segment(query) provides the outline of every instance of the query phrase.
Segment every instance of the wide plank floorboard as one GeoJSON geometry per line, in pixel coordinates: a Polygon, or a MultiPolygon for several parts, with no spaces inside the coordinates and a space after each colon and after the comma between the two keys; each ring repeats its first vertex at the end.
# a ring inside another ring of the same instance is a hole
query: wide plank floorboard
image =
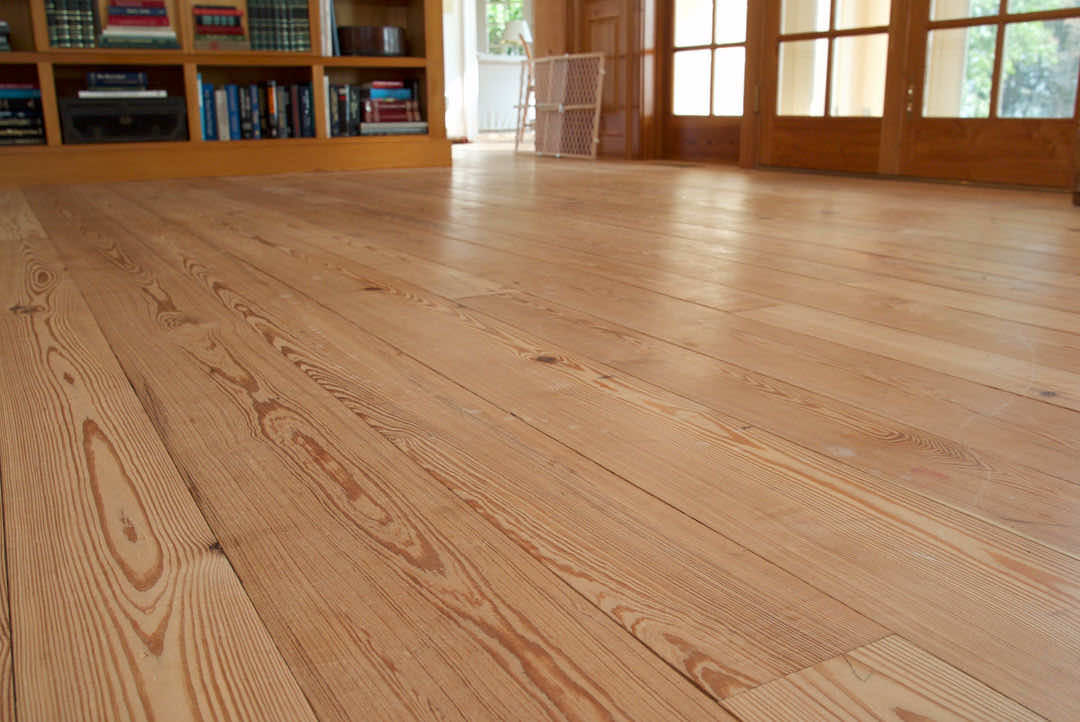
{"type": "MultiPolygon", "coordinates": [[[[0,446],[14,648],[15,710],[20,720],[198,720],[213,719],[314,720],[314,715],[151,425],[78,291],[18,191],[0,191],[0,349],[0,411],[5,421],[0,446]]],[[[5,653],[5,686],[11,686],[11,656],[5,653]]],[[[4,709],[11,712],[12,696],[4,693],[4,709]]]]}
{"type": "Polygon", "coordinates": [[[565,162],[459,147],[454,168],[33,188],[0,191],[0,413],[0,520],[0,719],[727,719],[1076,719],[1080,707],[1080,387],[1080,226],[1064,195],[691,166],[565,162]]]}

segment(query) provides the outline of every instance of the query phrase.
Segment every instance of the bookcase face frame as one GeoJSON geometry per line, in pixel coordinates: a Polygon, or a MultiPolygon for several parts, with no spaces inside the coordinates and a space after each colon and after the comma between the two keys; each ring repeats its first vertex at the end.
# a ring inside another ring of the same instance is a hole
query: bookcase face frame
{"type": "MultiPolygon", "coordinates": [[[[386,0],[405,13],[411,55],[398,57],[319,56],[322,25],[319,0],[307,0],[313,52],[225,50],[211,51],[195,49],[193,7],[197,4],[240,3],[244,0],[166,0],[180,47],[175,50],[142,50],[99,48],[51,48],[44,0],[0,0],[0,9],[16,20],[12,24],[13,52],[0,52],[0,82],[33,82],[41,91],[47,145],[31,146],[0,146],[0,162],[9,180],[37,183],[251,174],[326,169],[354,169],[450,165],[450,146],[445,136],[442,58],[441,4],[439,0],[386,0]],[[169,75],[168,91],[186,97],[188,141],[71,146],[63,145],[57,101],[60,93],[71,93],[71,68],[92,69],[98,67],[144,70],[157,68],[169,75]],[[218,143],[200,139],[199,76],[203,68],[213,73],[234,74],[239,78],[267,77],[279,68],[287,79],[299,73],[313,85],[316,137],[218,143]],[[327,130],[325,79],[342,73],[373,77],[379,74],[420,78],[421,106],[428,123],[428,134],[396,137],[331,137],[327,130]],[[198,163],[189,162],[197,148],[198,163]]],[[[339,9],[346,6],[377,7],[385,0],[335,0],[339,9]]]]}

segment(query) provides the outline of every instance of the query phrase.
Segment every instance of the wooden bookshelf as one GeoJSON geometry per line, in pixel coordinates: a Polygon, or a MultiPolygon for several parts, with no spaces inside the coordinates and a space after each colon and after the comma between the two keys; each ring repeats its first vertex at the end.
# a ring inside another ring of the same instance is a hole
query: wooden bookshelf
{"type": "Polygon", "coordinates": [[[412,55],[404,57],[323,56],[319,54],[322,21],[319,0],[308,0],[312,52],[240,51],[195,50],[192,8],[202,0],[170,0],[170,18],[181,48],[177,50],[134,50],[103,48],[54,48],[49,45],[45,0],[0,0],[0,17],[11,22],[13,52],[0,53],[0,82],[23,81],[33,76],[41,90],[47,144],[34,146],[0,146],[0,182],[40,183],[256,174],[302,171],[437,166],[450,164],[450,147],[445,134],[441,12],[440,0],[334,0],[339,21],[405,24],[412,55]],[[125,69],[152,68],[175,73],[186,100],[188,141],[138,143],[65,144],[62,137],[58,101],[58,81],[83,66],[88,69],[113,66],[125,69]],[[242,80],[260,74],[271,80],[276,67],[289,77],[312,83],[316,137],[228,141],[202,141],[198,76],[204,69],[218,75],[235,72],[242,80]],[[424,136],[328,137],[326,130],[324,77],[369,78],[379,70],[391,77],[421,78],[421,102],[430,131],[424,136]]]}

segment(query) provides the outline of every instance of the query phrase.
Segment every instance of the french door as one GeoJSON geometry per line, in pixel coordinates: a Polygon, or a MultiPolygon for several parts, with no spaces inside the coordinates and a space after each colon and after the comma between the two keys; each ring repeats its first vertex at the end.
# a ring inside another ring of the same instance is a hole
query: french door
{"type": "Polygon", "coordinates": [[[1065,187],[1071,182],[1077,113],[1077,86],[1080,73],[1080,0],[912,0],[908,82],[905,92],[900,172],[913,175],[1065,187]]]}
{"type": "Polygon", "coordinates": [[[1077,84],[1080,77],[1080,0],[766,0],[762,77],[759,162],[768,165],[883,173],[1065,187],[1070,180],[1078,110],[1077,84]]]}

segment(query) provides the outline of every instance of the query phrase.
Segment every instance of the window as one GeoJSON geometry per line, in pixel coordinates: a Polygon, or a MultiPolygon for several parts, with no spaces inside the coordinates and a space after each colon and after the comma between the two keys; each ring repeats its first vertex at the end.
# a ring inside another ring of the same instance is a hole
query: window
{"type": "Polygon", "coordinates": [[[778,59],[777,114],[790,116],[879,117],[883,116],[891,0],[782,0],[778,59]]]}
{"type": "Polygon", "coordinates": [[[739,116],[743,115],[747,0],[675,0],[673,114],[679,116],[739,116]]]}
{"type": "Polygon", "coordinates": [[[511,21],[530,20],[528,16],[531,4],[523,0],[480,0],[478,7],[480,14],[481,31],[478,44],[478,52],[502,55],[524,55],[524,48],[518,42],[510,43],[504,42],[504,34],[511,21]]]}
{"type": "Polygon", "coordinates": [[[1070,118],[1074,116],[1080,60],[1080,0],[933,0],[930,13],[923,105],[923,117],[999,118],[1070,118]],[[1002,54],[1000,62],[996,56],[999,47],[1002,54]]]}

